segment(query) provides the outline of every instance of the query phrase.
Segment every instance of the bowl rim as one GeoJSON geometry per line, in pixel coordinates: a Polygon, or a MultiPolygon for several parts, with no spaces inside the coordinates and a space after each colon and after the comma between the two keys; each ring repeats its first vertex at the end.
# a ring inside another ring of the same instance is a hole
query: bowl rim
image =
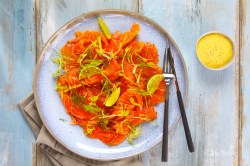
{"type": "Polygon", "coordinates": [[[200,63],[206,68],[210,70],[217,71],[223,70],[227,68],[234,62],[235,56],[235,45],[231,38],[227,35],[224,33],[217,31],[209,31],[205,33],[199,37],[196,43],[196,55],[199,60],[200,63]],[[232,48],[232,56],[231,60],[224,65],[220,67],[216,68],[213,68],[208,66],[204,64],[198,55],[198,53],[197,49],[199,41],[206,36],[210,35],[211,34],[218,34],[225,37],[227,39],[228,39],[231,44],[232,48]]]}

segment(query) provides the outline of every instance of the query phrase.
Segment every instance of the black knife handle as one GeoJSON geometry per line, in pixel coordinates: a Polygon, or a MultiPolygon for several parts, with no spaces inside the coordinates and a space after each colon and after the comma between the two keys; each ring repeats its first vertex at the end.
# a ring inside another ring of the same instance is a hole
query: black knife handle
{"type": "Polygon", "coordinates": [[[165,99],[164,112],[164,116],[163,131],[162,149],[162,162],[167,162],[168,158],[168,115],[169,99],[167,98],[165,99]]]}
{"type": "Polygon", "coordinates": [[[183,123],[185,134],[188,146],[190,152],[194,152],[194,147],[190,131],[186,115],[184,106],[181,93],[178,89],[177,94],[179,105],[180,111],[183,123]]]}

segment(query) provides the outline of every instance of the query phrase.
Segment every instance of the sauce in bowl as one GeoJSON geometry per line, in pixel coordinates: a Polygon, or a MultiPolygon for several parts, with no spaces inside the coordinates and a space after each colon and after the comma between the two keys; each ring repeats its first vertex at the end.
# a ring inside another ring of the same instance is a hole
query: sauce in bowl
{"type": "Polygon", "coordinates": [[[208,33],[202,36],[197,43],[196,48],[196,52],[199,59],[202,64],[207,68],[216,70],[224,68],[230,65],[230,63],[233,59],[234,53],[234,48],[233,43],[230,39],[230,38],[220,33],[216,32],[211,32],[213,33],[208,33]]]}

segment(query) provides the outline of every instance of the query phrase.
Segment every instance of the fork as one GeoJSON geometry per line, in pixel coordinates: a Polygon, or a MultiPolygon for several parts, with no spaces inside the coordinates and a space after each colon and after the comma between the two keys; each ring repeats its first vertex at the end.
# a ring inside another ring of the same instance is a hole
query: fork
{"type": "Polygon", "coordinates": [[[176,90],[179,106],[181,115],[184,129],[185,134],[188,147],[189,150],[192,154],[194,151],[194,147],[190,131],[186,115],[185,110],[184,104],[182,98],[181,92],[179,88],[177,77],[174,65],[174,60],[170,50],[169,51],[169,60],[172,71],[173,75],[174,73],[175,81],[176,90]]]}
{"type": "Polygon", "coordinates": [[[163,74],[164,80],[166,84],[166,94],[164,108],[164,115],[163,132],[162,149],[162,162],[167,162],[168,158],[168,116],[169,98],[169,86],[171,81],[174,77],[173,73],[172,75],[172,70],[170,64],[169,66],[170,60],[170,49],[168,46],[167,51],[167,53],[165,48],[165,50],[163,64],[163,74]]]}

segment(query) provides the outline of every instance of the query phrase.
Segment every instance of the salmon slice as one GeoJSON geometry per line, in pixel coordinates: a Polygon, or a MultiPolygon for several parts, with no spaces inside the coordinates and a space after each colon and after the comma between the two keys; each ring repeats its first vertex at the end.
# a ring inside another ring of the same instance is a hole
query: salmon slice
{"type": "Polygon", "coordinates": [[[117,60],[113,59],[112,58],[108,65],[104,68],[104,73],[112,83],[114,81],[119,77],[118,73],[119,75],[119,72],[117,72],[121,70],[121,66],[118,64],[117,60]]]}
{"type": "Polygon", "coordinates": [[[140,53],[141,56],[147,59],[147,62],[152,62],[156,64],[159,62],[158,50],[157,50],[156,46],[152,43],[146,43],[142,49],[140,53]]]}
{"type": "Polygon", "coordinates": [[[78,78],[79,73],[78,70],[79,69],[73,69],[63,74],[57,78],[57,83],[60,83],[61,86],[65,86],[69,88],[69,87],[73,87],[81,84],[81,83],[78,78]]]}
{"type": "Polygon", "coordinates": [[[65,93],[61,91],[59,93],[64,106],[65,106],[67,113],[73,115],[75,117],[80,118],[78,119],[83,119],[88,120],[94,116],[93,114],[89,112],[82,109],[80,105],[74,105],[73,100],[72,102],[72,97],[67,93],[65,93]]]}
{"type": "Polygon", "coordinates": [[[120,144],[122,142],[126,139],[128,132],[127,132],[124,134],[117,134],[115,130],[114,129],[110,129],[105,131],[104,129],[100,127],[96,127],[96,129],[89,135],[88,136],[92,138],[97,138],[101,140],[103,142],[108,145],[113,146],[120,144]]]}

